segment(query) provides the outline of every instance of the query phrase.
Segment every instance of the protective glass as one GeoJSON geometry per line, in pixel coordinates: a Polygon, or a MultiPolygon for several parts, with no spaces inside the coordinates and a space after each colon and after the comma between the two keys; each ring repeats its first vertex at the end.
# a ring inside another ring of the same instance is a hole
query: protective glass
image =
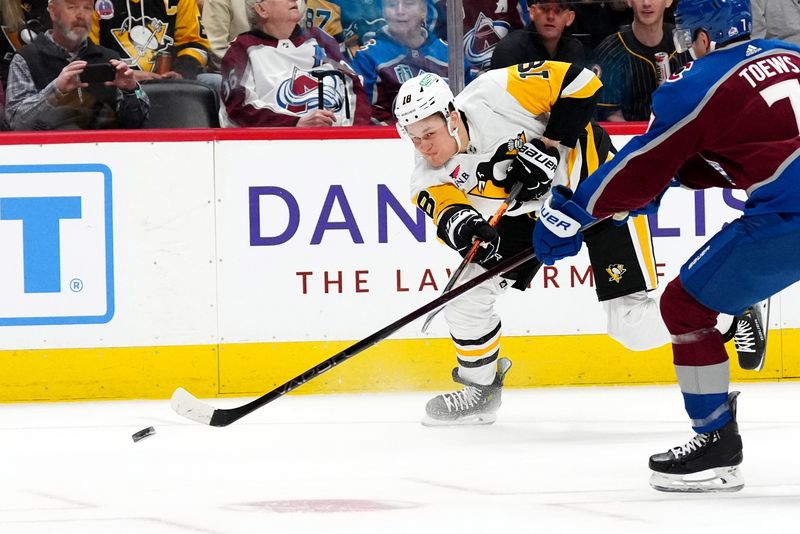
{"type": "Polygon", "coordinates": [[[673,41],[677,52],[682,53],[687,51],[692,48],[693,40],[694,42],[694,33],[691,29],[676,27],[673,31],[673,41]]]}

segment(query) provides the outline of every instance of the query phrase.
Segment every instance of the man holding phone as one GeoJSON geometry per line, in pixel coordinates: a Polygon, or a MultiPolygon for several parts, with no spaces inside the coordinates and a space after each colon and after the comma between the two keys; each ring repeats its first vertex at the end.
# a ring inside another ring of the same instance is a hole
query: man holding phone
{"type": "Polygon", "coordinates": [[[138,85],[130,68],[120,60],[116,52],[93,44],[88,38],[91,29],[94,4],[93,0],[49,0],[48,10],[53,22],[53,29],[41,35],[18,51],[11,62],[6,93],[6,117],[13,130],[135,128],[142,126],[149,112],[149,101],[138,85]]]}

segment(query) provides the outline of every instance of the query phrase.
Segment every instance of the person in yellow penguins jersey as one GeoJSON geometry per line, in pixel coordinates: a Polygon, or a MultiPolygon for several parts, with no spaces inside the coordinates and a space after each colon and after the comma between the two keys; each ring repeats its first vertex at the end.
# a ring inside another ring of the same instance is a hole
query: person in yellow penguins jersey
{"type": "Polygon", "coordinates": [[[208,65],[209,44],[200,19],[200,14],[196,0],[95,0],[93,22],[90,38],[94,43],[117,51],[121,57],[134,71],[138,80],[162,78],[178,78],[195,79],[208,65]]]}
{"type": "MultiPolygon", "coordinates": [[[[565,62],[541,61],[488,71],[476,79],[455,98],[444,80],[430,72],[410,79],[401,86],[394,107],[400,133],[412,141],[416,149],[416,163],[411,179],[412,199],[434,221],[439,239],[464,256],[476,237],[484,243],[463,274],[464,281],[529,247],[541,200],[554,184],[573,188],[616,152],[606,131],[590,121],[602,83],[591,71],[565,62]],[[487,222],[516,182],[522,182],[523,190],[494,229],[487,222]]],[[[489,424],[495,421],[505,375],[512,364],[508,358],[500,358],[501,320],[494,307],[496,298],[510,286],[525,291],[541,264],[534,259],[504,276],[486,282],[448,304],[443,312],[455,347],[458,365],[453,372],[454,380],[464,385],[463,390],[438,395],[427,403],[424,425],[489,424]]],[[[609,218],[585,232],[598,297],[608,314],[608,334],[632,350],[647,350],[670,342],[656,302],[646,294],[656,287],[655,263],[646,216],[637,216],[616,223],[609,218]]]]}

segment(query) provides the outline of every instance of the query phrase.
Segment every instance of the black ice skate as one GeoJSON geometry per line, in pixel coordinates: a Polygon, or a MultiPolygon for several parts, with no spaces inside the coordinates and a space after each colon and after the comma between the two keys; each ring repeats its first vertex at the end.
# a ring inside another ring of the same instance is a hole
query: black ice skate
{"type": "Polygon", "coordinates": [[[740,368],[747,370],[760,371],[764,366],[767,344],[767,338],[770,300],[767,299],[747,308],[743,314],[735,317],[730,329],[722,338],[726,342],[733,338],[738,357],[740,368]]]}
{"type": "Polygon", "coordinates": [[[736,420],[736,398],[740,392],[731,392],[728,398],[728,402],[733,418],[724,427],[711,432],[697,435],[684,445],[675,447],[664,453],[657,454],[650,457],[649,466],[653,472],[650,479],[650,485],[656,490],[670,492],[729,492],[741,490],[744,485],[744,480],[738,467],[743,460],[742,443],[736,420]]]}
{"type": "Polygon", "coordinates": [[[437,395],[426,404],[426,418],[421,422],[424,426],[472,425],[493,424],[496,419],[496,413],[501,404],[501,396],[504,378],[512,364],[508,358],[500,358],[497,362],[497,372],[494,382],[488,385],[475,384],[462,379],[458,374],[458,368],[453,369],[453,380],[458,383],[464,384],[465,388],[456,392],[437,395]]]}

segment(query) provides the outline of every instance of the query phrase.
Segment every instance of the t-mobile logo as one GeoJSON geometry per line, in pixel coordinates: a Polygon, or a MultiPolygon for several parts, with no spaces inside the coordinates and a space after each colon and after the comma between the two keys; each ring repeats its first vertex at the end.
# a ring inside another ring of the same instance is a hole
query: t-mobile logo
{"type": "Polygon", "coordinates": [[[79,164],[75,165],[24,165],[0,166],[0,248],[3,252],[0,263],[0,326],[55,324],[103,323],[110,320],[114,312],[112,201],[111,190],[111,170],[104,165],[79,164]]]}

